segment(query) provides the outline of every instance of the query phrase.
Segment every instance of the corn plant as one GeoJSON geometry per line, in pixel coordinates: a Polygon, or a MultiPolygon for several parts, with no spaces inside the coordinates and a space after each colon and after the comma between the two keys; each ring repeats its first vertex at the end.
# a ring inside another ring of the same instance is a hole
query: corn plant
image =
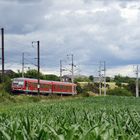
{"type": "Polygon", "coordinates": [[[15,105],[10,108],[6,109],[0,113],[0,140],[139,140],[140,138],[140,99],[136,99],[131,97],[88,97],[85,98],[62,101],[45,102],[24,104],[19,106],[15,105]]]}

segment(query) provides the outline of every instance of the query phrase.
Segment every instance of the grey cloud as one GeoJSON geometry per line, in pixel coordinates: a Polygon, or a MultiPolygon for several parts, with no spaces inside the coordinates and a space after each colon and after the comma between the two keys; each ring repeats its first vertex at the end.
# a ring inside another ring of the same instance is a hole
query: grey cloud
{"type": "Polygon", "coordinates": [[[0,17],[4,19],[0,21],[0,25],[6,28],[8,33],[21,34],[25,34],[31,32],[32,32],[39,29],[42,25],[44,21],[44,17],[46,12],[47,12],[48,8],[51,4],[51,2],[50,1],[46,1],[48,2],[37,4],[39,5],[27,5],[13,4],[9,2],[9,4],[6,4],[0,5],[0,17]]]}
{"type": "MultiPolygon", "coordinates": [[[[0,5],[0,17],[4,17],[4,20],[0,20],[0,25],[5,26],[7,31],[6,50],[6,54],[7,58],[11,58],[14,60],[19,61],[21,58],[21,53],[24,51],[30,53],[32,58],[36,56],[36,49],[31,47],[31,41],[36,40],[41,40],[41,63],[43,68],[48,68],[57,69],[59,66],[59,59],[66,59],[66,55],[70,53],[74,53],[75,60],[77,64],[87,64],[97,62],[101,60],[106,60],[108,64],[113,66],[117,65],[121,65],[133,63],[137,63],[140,58],[139,55],[140,49],[137,48],[140,43],[138,37],[140,33],[139,27],[138,25],[128,24],[126,20],[121,15],[120,11],[114,8],[109,7],[109,10],[93,12],[86,9],[83,5],[78,7],[69,7],[67,10],[67,7],[63,7],[63,1],[61,1],[60,6],[56,5],[55,1],[51,2],[44,1],[37,5],[23,5],[19,4],[7,5],[0,5]],[[44,17],[48,17],[45,19],[44,17]]],[[[30,61],[34,62],[34,60],[29,57],[30,61]]]]}
{"type": "Polygon", "coordinates": [[[39,3],[43,1],[44,0],[11,0],[13,1],[9,0],[0,0],[0,2],[9,2],[14,3],[12,2],[21,3],[39,3]]]}

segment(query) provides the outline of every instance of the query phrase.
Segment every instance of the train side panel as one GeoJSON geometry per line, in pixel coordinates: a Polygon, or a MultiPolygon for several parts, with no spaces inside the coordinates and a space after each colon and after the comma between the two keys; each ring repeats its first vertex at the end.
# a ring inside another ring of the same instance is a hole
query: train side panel
{"type": "MultiPolygon", "coordinates": [[[[27,80],[25,85],[25,89],[27,89],[24,91],[29,92],[37,93],[38,91],[37,85],[38,85],[37,81],[33,81],[27,80]]],[[[51,82],[40,82],[40,93],[44,93],[43,94],[47,93],[51,93],[52,91],[52,89],[51,82]]]]}
{"type": "Polygon", "coordinates": [[[53,94],[68,94],[69,95],[76,94],[76,85],[74,84],[65,84],[61,82],[62,83],[54,82],[53,83],[53,87],[52,91],[53,89],[53,94]]]}
{"type": "MultiPolygon", "coordinates": [[[[40,93],[45,94],[63,94],[72,95],[77,94],[76,91],[76,85],[71,83],[59,82],[55,82],[43,80],[40,80],[40,93]]],[[[13,92],[22,92],[27,94],[30,93],[36,93],[37,95],[38,90],[37,86],[38,84],[37,79],[23,78],[15,78],[12,83],[12,88],[13,92]]]]}

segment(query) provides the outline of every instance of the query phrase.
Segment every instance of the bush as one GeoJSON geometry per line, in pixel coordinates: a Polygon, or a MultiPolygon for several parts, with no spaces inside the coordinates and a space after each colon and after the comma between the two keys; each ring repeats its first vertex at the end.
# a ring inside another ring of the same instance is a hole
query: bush
{"type": "Polygon", "coordinates": [[[0,91],[5,91],[3,92],[11,93],[11,86],[12,82],[10,78],[6,78],[4,84],[3,82],[0,86],[0,91]]]}
{"type": "Polygon", "coordinates": [[[131,92],[124,88],[116,88],[114,89],[108,90],[107,93],[109,95],[124,96],[132,96],[133,94],[131,92]]]}
{"type": "Polygon", "coordinates": [[[90,92],[97,93],[99,93],[99,84],[97,83],[92,84],[94,83],[88,83],[83,86],[81,86],[78,82],[77,85],[76,89],[78,94],[82,94],[90,92]]]}
{"type": "Polygon", "coordinates": [[[78,95],[79,94],[80,94],[84,92],[84,90],[81,86],[81,85],[77,83],[76,90],[78,95]]]}
{"type": "Polygon", "coordinates": [[[89,97],[91,95],[87,92],[85,92],[81,94],[83,95],[81,96],[85,97],[89,97]]]}
{"type": "Polygon", "coordinates": [[[118,81],[116,81],[116,86],[121,87],[122,87],[122,83],[118,81]]]}

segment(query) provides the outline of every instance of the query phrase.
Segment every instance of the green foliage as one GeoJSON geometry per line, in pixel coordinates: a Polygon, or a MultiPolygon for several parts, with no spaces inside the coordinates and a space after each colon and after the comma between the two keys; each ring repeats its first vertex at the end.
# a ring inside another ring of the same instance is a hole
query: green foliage
{"type": "Polygon", "coordinates": [[[5,80],[4,86],[4,90],[9,93],[11,93],[11,89],[12,91],[11,86],[12,82],[10,78],[8,76],[5,80]]]}
{"type": "Polygon", "coordinates": [[[93,83],[95,84],[88,82],[90,83],[83,85],[85,86],[81,86],[78,82],[77,84],[77,88],[76,86],[77,90],[76,88],[78,94],[86,94],[87,96],[88,92],[98,93],[99,91],[99,84],[97,83],[93,83]]]}
{"type": "Polygon", "coordinates": [[[9,78],[13,78],[22,77],[22,73],[19,71],[16,73],[11,77],[9,78]]]}
{"type": "Polygon", "coordinates": [[[87,88],[83,87],[81,87],[81,85],[77,83],[77,88],[76,86],[77,94],[80,94],[84,97],[89,97],[89,94],[87,88]]]}
{"type": "Polygon", "coordinates": [[[115,82],[128,83],[133,80],[135,79],[133,78],[131,78],[127,76],[116,75],[114,78],[114,80],[115,82]]]}
{"type": "Polygon", "coordinates": [[[114,88],[116,89],[111,89],[107,91],[107,94],[110,95],[123,96],[132,96],[132,93],[126,89],[124,88],[114,88]]]}
{"type": "Polygon", "coordinates": [[[54,140],[139,140],[140,136],[139,115],[140,117],[140,99],[136,99],[132,97],[131,98],[127,97],[92,97],[94,98],[88,97],[90,98],[82,98],[74,100],[66,101],[60,100],[62,101],[36,103],[24,104],[19,104],[8,107],[10,105],[4,106],[5,110],[0,111],[0,140],[6,140],[10,139],[15,140],[15,139],[20,140],[24,139],[33,140],[47,140],[45,139],[54,140]]]}
{"type": "Polygon", "coordinates": [[[76,88],[77,94],[80,94],[84,92],[84,91],[80,84],[78,82],[76,88]]]}
{"type": "Polygon", "coordinates": [[[121,87],[122,87],[122,83],[120,81],[116,81],[116,86],[121,87]]]}
{"type": "Polygon", "coordinates": [[[106,82],[111,82],[111,78],[110,77],[106,77],[106,82]]]}
{"type": "Polygon", "coordinates": [[[60,78],[58,76],[51,74],[49,75],[45,75],[45,80],[56,81],[60,81],[60,78]]]}
{"type": "Polygon", "coordinates": [[[96,93],[100,92],[99,91],[99,84],[97,83],[92,84],[94,83],[89,83],[83,87],[85,90],[86,91],[90,92],[89,91],[96,93]]]}
{"type": "Polygon", "coordinates": [[[5,93],[11,93],[11,83],[12,83],[11,79],[7,76],[5,76],[4,83],[3,82],[0,86],[0,91],[2,92],[3,91],[5,93]]]}
{"type": "Polygon", "coordinates": [[[91,74],[89,77],[89,79],[92,83],[93,82],[94,78],[91,74]]]}
{"type": "MultiPolygon", "coordinates": [[[[137,81],[134,80],[132,80],[128,82],[128,85],[124,85],[123,87],[132,92],[135,97],[136,91],[136,83],[135,82],[137,81]]],[[[139,83],[139,88],[140,86],[140,81],[139,83]]]]}
{"type": "Polygon", "coordinates": [[[75,83],[80,82],[90,82],[90,79],[87,77],[78,77],[74,79],[74,81],[75,83]]]}
{"type": "Polygon", "coordinates": [[[90,96],[89,92],[85,91],[82,95],[82,97],[90,97],[90,96]]]}
{"type": "MultiPolygon", "coordinates": [[[[48,75],[43,75],[45,74],[40,73],[40,79],[54,81],[58,81],[61,79],[57,76],[52,74],[48,75]]],[[[38,74],[37,70],[33,69],[34,70],[29,70],[25,73],[25,77],[32,78],[38,79],[36,78],[38,78],[38,74]]]]}
{"type": "MultiPolygon", "coordinates": [[[[29,70],[25,73],[25,77],[29,78],[33,78],[37,79],[38,77],[38,71],[34,69],[30,70],[29,70]]],[[[40,79],[44,79],[44,76],[41,72],[40,75],[40,79]]]]}

